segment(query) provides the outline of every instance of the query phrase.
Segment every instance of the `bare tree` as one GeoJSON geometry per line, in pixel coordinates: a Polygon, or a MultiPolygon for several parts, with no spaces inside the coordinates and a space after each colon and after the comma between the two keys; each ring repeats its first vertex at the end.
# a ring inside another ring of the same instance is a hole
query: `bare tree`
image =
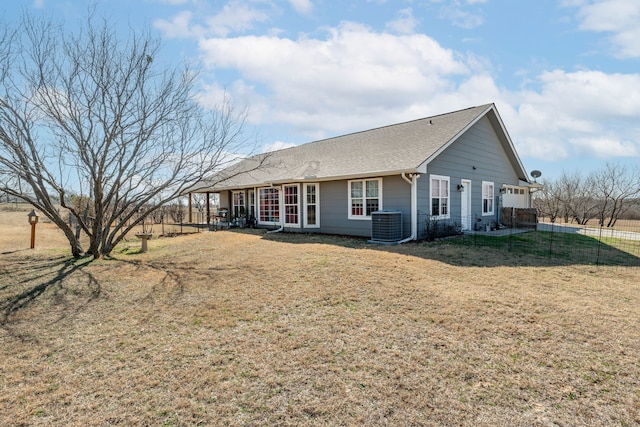
{"type": "Polygon", "coordinates": [[[561,196],[563,199],[563,214],[566,222],[576,222],[581,225],[585,225],[597,215],[599,202],[594,195],[594,181],[592,176],[583,177],[578,171],[570,175],[564,172],[559,180],[559,184],[562,189],[561,196]]]}
{"type": "Polygon", "coordinates": [[[83,249],[74,232],[62,217],[56,201],[74,215],[90,241],[89,254],[96,258],[109,254],[125,235],[155,210],[178,197],[188,188],[235,160],[229,153],[239,153],[248,143],[242,135],[247,112],[237,110],[226,98],[217,109],[204,110],[194,97],[197,74],[187,64],[168,69],[156,61],[160,53],[160,41],[147,32],[132,32],[123,40],[117,37],[114,24],[90,11],[83,28],[73,35],[51,21],[25,14],[18,28],[0,27],[0,190],[32,204],[62,230],[69,241],[74,258],[82,256],[83,249]],[[85,212],[91,211],[90,221],[85,212]]]}
{"type": "Polygon", "coordinates": [[[596,171],[584,177],[578,172],[571,174],[564,172],[561,177],[556,180],[549,180],[545,181],[543,190],[536,193],[536,207],[540,210],[541,214],[550,218],[553,223],[558,216],[563,217],[565,222],[574,221],[581,225],[586,225],[590,220],[597,218],[600,226],[612,227],[620,217],[632,208],[637,206],[640,193],[640,168],[628,168],[620,164],[607,164],[604,168],[596,171]]]}
{"type": "Polygon", "coordinates": [[[612,227],[623,214],[632,207],[636,197],[640,194],[640,169],[637,167],[630,169],[623,165],[618,163],[613,164],[607,163],[606,167],[594,173],[594,189],[595,197],[601,201],[597,216],[600,226],[612,227]]]}
{"type": "Polygon", "coordinates": [[[562,216],[562,211],[563,203],[559,185],[553,180],[545,180],[541,189],[534,193],[534,204],[541,216],[549,219],[553,223],[557,222],[557,217],[562,216]]]}

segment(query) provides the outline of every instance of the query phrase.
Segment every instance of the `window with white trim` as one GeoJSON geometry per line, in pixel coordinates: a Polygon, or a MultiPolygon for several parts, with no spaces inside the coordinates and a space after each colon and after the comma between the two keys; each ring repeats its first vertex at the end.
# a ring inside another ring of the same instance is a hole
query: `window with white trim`
{"type": "Polygon", "coordinates": [[[482,181],[482,215],[492,215],[494,212],[494,183],[490,182],[482,181]]]}
{"type": "Polygon", "coordinates": [[[450,178],[445,176],[431,175],[430,178],[430,189],[431,211],[431,217],[435,219],[446,219],[450,218],[449,204],[450,202],[450,178]]]}
{"type": "Polygon", "coordinates": [[[233,199],[232,203],[233,213],[233,218],[243,217],[245,213],[245,195],[243,191],[234,191],[232,195],[233,199]]]}
{"type": "Polygon", "coordinates": [[[248,218],[252,218],[252,216],[255,220],[256,211],[255,213],[255,192],[252,188],[248,193],[249,205],[248,218]]]}
{"type": "Polygon", "coordinates": [[[349,182],[349,208],[348,219],[371,219],[371,213],[382,209],[382,178],[375,179],[355,180],[349,182]]]}
{"type": "Polygon", "coordinates": [[[319,213],[319,184],[315,183],[305,183],[303,189],[304,193],[303,197],[305,202],[304,207],[304,212],[303,223],[305,228],[319,228],[320,224],[319,213]]]}
{"type": "Polygon", "coordinates": [[[299,187],[296,183],[295,185],[283,185],[284,213],[285,225],[292,226],[299,226],[299,187]]]}
{"type": "Polygon", "coordinates": [[[264,223],[280,223],[280,217],[279,188],[268,187],[270,188],[259,188],[259,222],[264,223]]]}

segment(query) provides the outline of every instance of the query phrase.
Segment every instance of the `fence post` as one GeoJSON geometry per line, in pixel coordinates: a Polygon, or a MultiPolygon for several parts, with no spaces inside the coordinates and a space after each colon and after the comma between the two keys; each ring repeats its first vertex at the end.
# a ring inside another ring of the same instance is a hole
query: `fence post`
{"type": "Polygon", "coordinates": [[[600,253],[602,241],[602,231],[603,227],[601,223],[600,225],[599,232],[597,249],[596,254],[596,266],[599,266],[600,253]]]}
{"type": "Polygon", "coordinates": [[[551,229],[549,239],[549,251],[548,255],[550,259],[552,256],[552,248],[554,233],[554,229],[555,223],[553,222],[551,222],[551,229]]]}

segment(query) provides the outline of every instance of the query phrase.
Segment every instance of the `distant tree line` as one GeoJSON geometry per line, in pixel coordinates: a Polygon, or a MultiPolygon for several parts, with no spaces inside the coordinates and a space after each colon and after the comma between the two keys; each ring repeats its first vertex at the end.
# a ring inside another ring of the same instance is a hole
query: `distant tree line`
{"type": "Polygon", "coordinates": [[[640,167],[629,167],[616,163],[608,164],[602,168],[586,175],[578,172],[569,173],[565,172],[557,179],[544,181],[542,189],[534,193],[534,205],[538,210],[540,216],[547,218],[552,222],[576,223],[584,226],[592,220],[597,220],[598,225],[605,227],[613,227],[619,219],[640,219],[640,167]]]}

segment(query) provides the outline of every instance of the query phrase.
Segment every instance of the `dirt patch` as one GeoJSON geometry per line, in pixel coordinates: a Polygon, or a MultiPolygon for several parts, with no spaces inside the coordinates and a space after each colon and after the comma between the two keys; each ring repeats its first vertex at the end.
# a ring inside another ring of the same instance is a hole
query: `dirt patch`
{"type": "Polygon", "coordinates": [[[72,260],[55,229],[35,250],[28,250],[28,239],[7,237],[29,230],[24,211],[24,222],[0,221],[0,315],[0,424],[7,425],[460,425],[465,426],[640,425],[640,269],[569,265],[552,267],[484,249],[432,244],[377,246],[360,239],[284,234],[266,234],[261,231],[218,231],[151,241],[149,253],[138,254],[139,241],[124,242],[109,261],[72,260]]]}

